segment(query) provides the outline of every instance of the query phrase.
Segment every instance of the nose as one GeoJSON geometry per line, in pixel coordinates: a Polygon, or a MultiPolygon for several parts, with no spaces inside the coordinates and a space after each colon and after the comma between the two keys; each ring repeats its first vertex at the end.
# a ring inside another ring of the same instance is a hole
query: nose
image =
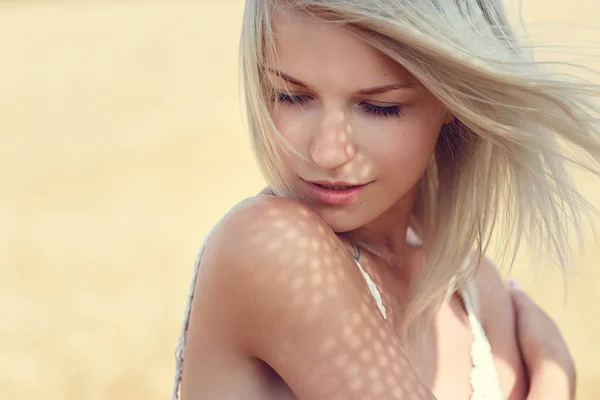
{"type": "Polygon", "coordinates": [[[330,170],[334,170],[346,164],[354,158],[356,154],[356,150],[352,138],[352,129],[349,123],[348,119],[343,111],[339,110],[338,111],[326,112],[323,117],[313,136],[310,151],[311,157],[314,163],[323,169],[330,170]]]}

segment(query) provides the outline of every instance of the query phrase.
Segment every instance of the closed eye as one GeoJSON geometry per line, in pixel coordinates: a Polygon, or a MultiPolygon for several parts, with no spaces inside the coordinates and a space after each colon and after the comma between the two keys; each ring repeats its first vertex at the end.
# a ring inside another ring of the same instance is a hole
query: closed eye
{"type": "Polygon", "coordinates": [[[384,106],[380,106],[365,102],[361,102],[360,105],[361,110],[366,113],[373,116],[378,117],[387,117],[385,118],[394,117],[401,117],[403,109],[400,105],[384,106]]]}
{"type": "MultiPolygon", "coordinates": [[[[403,108],[399,105],[381,106],[366,102],[362,102],[358,104],[361,111],[371,116],[388,118],[401,116],[403,108]]],[[[303,105],[314,99],[310,95],[292,94],[284,92],[276,92],[272,97],[272,101],[277,104],[292,105],[303,105]]]]}
{"type": "Polygon", "coordinates": [[[288,104],[291,105],[299,105],[303,104],[312,99],[310,96],[304,95],[298,95],[285,93],[277,93],[274,95],[272,100],[276,103],[288,104]]]}

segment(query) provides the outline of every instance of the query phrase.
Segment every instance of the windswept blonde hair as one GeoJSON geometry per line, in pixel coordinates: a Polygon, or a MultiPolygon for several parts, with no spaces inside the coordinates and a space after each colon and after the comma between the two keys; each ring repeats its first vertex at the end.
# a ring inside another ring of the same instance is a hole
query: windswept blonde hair
{"type": "Polygon", "coordinates": [[[535,62],[528,47],[518,40],[507,19],[500,0],[247,0],[242,34],[241,55],[246,105],[253,147],[266,180],[278,195],[293,196],[278,149],[285,144],[275,128],[268,111],[269,91],[265,70],[276,56],[272,15],[289,9],[300,10],[317,19],[345,28],[405,68],[457,117],[452,124],[443,127],[434,156],[420,183],[420,191],[414,215],[428,257],[411,301],[402,311],[407,327],[429,307],[441,299],[453,277],[464,283],[473,275],[495,232],[508,256],[514,256],[522,239],[529,239],[534,248],[545,248],[563,269],[567,266],[571,232],[579,236],[582,219],[592,208],[576,190],[567,170],[568,164],[582,166],[597,173],[600,153],[599,87],[570,75],[562,75],[548,68],[552,64],[535,62]],[[590,155],[593,162],[569,155],[564,146],[590,155]],[[460,268],[474,247],[475,255],[469,268],[460,268]]]}
{"type": "MultiPolygon", "coordinates": [[[[545,249],[564,270],[568,262],[571,232],[580,236],[582,221],[593,208],[576,190],[567,170],[569,164],[583,167],[597,174],[600,154],[599,86],[551,69],[552,64],[536,62],[524,42],[517,39],[498,0],[246,0],[241,45],[241,60],[249,127],[254,150],[265,178],[276,195],[294,197],[279,150],[284,144],[269,115],[270,90],[265,72],[276,55],[272,16],[289,8],[302,11],[317,19],[345,28],[402,66],[443,103],[456,118],[452,124],[443,127],[434,155],[421,181],[414,217],[427,257],[410,302],[402,312],[406,332],[444,296],[453,278],[463,285],[472,277],[493,236],[497,237],[509,258],[515,255],[522,239],[528,239],[534,248],[545,249]],[[460,268],[474,249],[475,256],[469,268],[460,268]]],[[[178,356],[178,385],[182,350],[189,311],[188,305],[178,356]]]]}

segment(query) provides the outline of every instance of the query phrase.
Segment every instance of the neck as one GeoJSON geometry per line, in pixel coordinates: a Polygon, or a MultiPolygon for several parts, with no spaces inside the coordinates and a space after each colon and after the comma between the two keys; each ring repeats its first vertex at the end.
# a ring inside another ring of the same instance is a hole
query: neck
{"type": "Polygon", "coordinates": [[[366,249],[382,258],[389,263],[394,264],[400,263],[405,264],[414,249],[412,245],[407,242],[407,234],[411,225],[412,217],[412,213],[414,206],[417,192],[415,188],[405,196],[397,203],[373,221],[366,225],[351,232],[350,233],[353,238],[363,244],[366,249]]]}

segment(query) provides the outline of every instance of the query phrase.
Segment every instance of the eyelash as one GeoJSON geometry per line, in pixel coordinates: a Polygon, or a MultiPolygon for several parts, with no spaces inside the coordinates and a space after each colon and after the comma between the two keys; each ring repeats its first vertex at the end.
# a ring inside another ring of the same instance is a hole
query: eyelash
{"type": "MultiPolygon", "coordinates": [[[[393,106],[379,106],[365,102],[361,102],[360,107],[362,111],[371,116],[387,118],[396,117],[400,117],[402,114],[402,107],[397,105],[393,106]]],[[[274,95],[272,100],[277,103],[281,103],[291,105],[301,105],[312,99],[310,96],[302,95],[294,95],[282,93],[279,93],[274,95]]]]}

